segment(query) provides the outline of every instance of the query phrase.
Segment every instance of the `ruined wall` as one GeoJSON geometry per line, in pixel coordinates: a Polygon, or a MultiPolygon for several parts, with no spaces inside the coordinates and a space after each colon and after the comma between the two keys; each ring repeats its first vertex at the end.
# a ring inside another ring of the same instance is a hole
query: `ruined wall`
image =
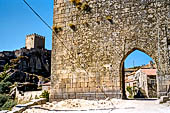
{"type": "MultiPolygon", "coordinates": [[[[169,61],[167,55],[167,38],[169,35],[166,28],[168,28],[170,20],[168,16],[170,0],[166,0],[103,0],[89,0],[85,5],[85,0],[80,1],[79,5],[72,3],[68,0],[54,0],[54,25],[62,28],[54,31],[57,33],[53,32],[52,55],[51,94],[51,100],[57,100],[69,98],[102,99],[108,96],[111,97],[121,98],[123,95],[122,73],[123,63],[127,56],[136,49],[141,50],[153,58],[157,65],[159,77],[166,74],[170,75],[169,61]]],[[[162,81],[161,78],[158,82],[162,81]]]]}

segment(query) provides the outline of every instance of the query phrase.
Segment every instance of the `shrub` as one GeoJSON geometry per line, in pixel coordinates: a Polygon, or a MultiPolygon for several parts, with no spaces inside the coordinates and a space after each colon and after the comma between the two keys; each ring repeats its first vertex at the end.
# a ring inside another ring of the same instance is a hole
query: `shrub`
{"type": "Polygon", "coordinates": [[[9,82],[7,81],[13,82],[9,79],[11,79],[11,76],[7,74],[6,74],[5,78],[0,82],[9,82]]]}
{"type": "Polygon", "coordinates": [[[10,67],[11,66],[7,63],[6,65],[5,63],[4,70],[5,71],[7,71],[10,67]]]}
{"type": "Polygon", "coordinates": [[[4,71],[1,75],[0,73],[0,81],[4,80],[6,76],[7,76],[9,75],[5,72],[4,71]]]}
{"type": "Polygon", "coordinates": [[[10,82],[0,82],[0,94],[7,93],[11,92],[10,91],[9,85],[10,86],[13,84],[10,82]]]}
{"type": "Polygon", "coordinates": [[[5,104],[8,99],[8,96],[4,95],[5,94],[0,94],[0,107],[1,107],[5,104]]]}
{"type": "Polygon", "coordinates": [[[49,100],[49,92],[45,90],[44,90],[40,96],[40,98],[46,98],[47,103],[49,100]]]}
{"type": "Polygon", "coordinates": [[[133,92],[132,87],[128,86],[127,86],[126,90],[128,91],[130,95],[129,96],[131,99],[133,95],[133,92]]]}
{"type": "Polygon", "coordinates": [[[16,101],[15,101],[11,99],[10,99],[7,101],[6,102],[2,107],[1,109],[4,110],[11,110],[12,108],[13,107],[17,104],[16,101]]]}

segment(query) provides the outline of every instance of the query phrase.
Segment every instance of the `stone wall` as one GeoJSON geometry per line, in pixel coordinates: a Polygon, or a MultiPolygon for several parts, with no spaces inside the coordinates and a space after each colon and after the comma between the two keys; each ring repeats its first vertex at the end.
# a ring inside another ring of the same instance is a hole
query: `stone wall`
{"type": "MultiPolygon", "coordinates": [[[[69,98],[101,99],[109,96],[110,97],[122,98],[124,93],[124,88],[123,65],[124,61],[129,54],[135,50],[139,50],[146,53],[154,60],[157,65],[158,73],[158,84],[162,83],[162,79],[160,79],[164,74],[170,75],[169,59],[167,49],[167,39],[170,35],[167,32],[170,25],[170,16],[169,12],[170,10],[169,6],[170,2],[169,0],[102,0],[91,0],[87,1],[83,0],[76,3],[72,3],[68,0],[54,0],[54,25],[62,28],[55,33],[53,32],[52,66],[51,83],[51,100],[57,100],[69,98]]],[[[160,84],[158,92],[160,94],[162,87],[160,84]]]]}

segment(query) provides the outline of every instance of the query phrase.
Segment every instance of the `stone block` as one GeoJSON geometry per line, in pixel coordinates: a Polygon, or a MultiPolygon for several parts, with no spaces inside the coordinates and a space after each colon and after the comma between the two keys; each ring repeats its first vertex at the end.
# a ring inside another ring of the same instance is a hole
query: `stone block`
{"type": "Polygon", "coordinates": [[[76,88],[76,84],[74,82],[72,85],[72,88],[76,88]]]}
{"type": "Polygon", "coordinates": [[[96,98],[99,99],[105,99],[107,97],[102,93],[96,93],[96,98]]]}
{"type": "Polygon", "coordinates": [[[68,96],[69,99],[75,99],[76,98],[76,94],[74,93],[69,93],[68,96]]]}
{"type": "Polygon", "coordinates": [[[88,87],[88,83],[84,83],[84,87],[88,87]]]}
{"type": "Polygon", "coordinates": [[[161,96],[159,100],[159,103],[165,103],[170,100],[168,96],[161,96]]]}
{"type": "Polygon", "coordinates": [[[90,88],[87,87],[82,89],[84,90],[82,91],[86,92],[90,92],[90,88]]]}

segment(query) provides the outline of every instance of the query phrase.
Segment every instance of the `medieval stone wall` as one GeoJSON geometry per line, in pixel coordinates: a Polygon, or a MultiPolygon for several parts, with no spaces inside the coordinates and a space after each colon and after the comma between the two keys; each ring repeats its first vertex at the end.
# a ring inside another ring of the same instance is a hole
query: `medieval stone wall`
{"type": "MultiPolygon", "coordinates": [[[[57,100],[69,98],[102,99],[108,97],[106,96],[120,98],[123,94],[123,75],[122,77],[123,62],[130,53],[137,49],[142,51],[149,55],[156,62],[159,76],[166,75],[164,74],[170,75],[169,61],[167,49],[167,38],[170,36],[167,32],[170,25],[170,18],[168,17],[170,9],[169,7],[170,1],[168,0],[98,0],[80,1],[80,5],[75,5],[68,0],[54,0],[54,26],[61,27],[60,31],[53,34],[52,64],[51,85],[51,100],[57,100]]],[[[158,80],[159,83],[162,79],[158,80]]]]}

